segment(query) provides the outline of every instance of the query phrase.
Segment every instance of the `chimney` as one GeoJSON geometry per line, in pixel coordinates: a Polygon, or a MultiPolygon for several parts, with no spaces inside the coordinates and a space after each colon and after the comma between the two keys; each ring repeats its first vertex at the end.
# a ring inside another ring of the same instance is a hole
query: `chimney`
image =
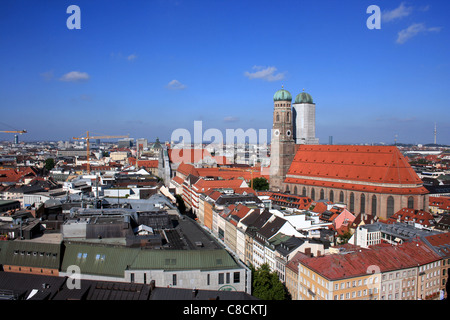
{"type": "Polygon", "coordinates": [[[152,292],[155,288],[155,280],[151,280],[150,285],[150,289],[152,292]]]}
{"type": "Polygon", "coordinates": [[[305,253],[304,251],[305,255],[311,256],[311,248],[305,248],[305,253]]]}

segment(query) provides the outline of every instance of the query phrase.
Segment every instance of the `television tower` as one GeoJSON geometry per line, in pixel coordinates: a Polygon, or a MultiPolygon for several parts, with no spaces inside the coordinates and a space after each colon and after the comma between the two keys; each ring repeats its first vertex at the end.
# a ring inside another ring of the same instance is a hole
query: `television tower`
{"type": "Polygon", "coordinates": [[[435,122],[434,135],[434,143],[436,146],[436,141],[437,131],[436,124],[435,122]]]}

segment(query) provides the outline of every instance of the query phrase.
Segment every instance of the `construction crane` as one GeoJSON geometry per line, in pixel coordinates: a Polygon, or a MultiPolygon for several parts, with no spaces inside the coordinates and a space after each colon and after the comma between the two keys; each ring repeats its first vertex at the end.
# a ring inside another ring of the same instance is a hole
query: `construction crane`
{"type": "Polygon", "coordinates": [[[9,133],[17,133],[21,134],[26,133],[28,132],[25,130],[8,130],[6,131],[0,131],[0,132],[9,133]]]}
{"type": "MultiPolygon", "coordinates": [[[[7,133],[16,133],[15,137],[17,137],[17,134],[22,134],[27,133],[27,130],[1,130],[0,132],[7,133]]],[[[18,143],[18,139],[15,139],[15,143],[18,143]]]]}
{"type": "Polygon", "coordinates": [[[87,144],[87,171],[89,175],[90,173],[90,145],[89,140],[92,139],[100,139],[119,138],[127,138],[128,136],[129,135],[110,136],[91,136],[90,137],[89,132],[88,130],[85,137],[73,137],[74,140],[86,140],[87,144]]]}

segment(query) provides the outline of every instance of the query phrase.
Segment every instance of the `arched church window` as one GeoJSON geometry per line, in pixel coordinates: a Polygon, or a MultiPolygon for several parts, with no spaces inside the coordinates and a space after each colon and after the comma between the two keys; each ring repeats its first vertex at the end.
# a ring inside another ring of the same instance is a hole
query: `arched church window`
{"type": "Polygon", "coordinates": [[[373,195],[372,198],[372,215],[375,216],[376,216],[377,210],[377,199],[376,195],[373,195]]]}
{"type": "Polygon", "coordinates": [[[391,196],[389,196],[387,200],[387,218],[390,218],[394,213],[394,198],[391,196]]]}
{"type": "Polygon", "coordinates": [[[366,209],[365,208],[366,201],[365,194],[362,194],[361,197],[360,211],[361,213],[365,213],[366,209]]]}
{"type": "Polygon", "coordinates": [[[414,207],[414,199],[411,195],[408,199],[408,202],[407,207],[411,209],[415,208],[414,207]]]}
{"type": "Polygon", "coordinates": [[[355,213],[355,199],[353,191],[351,194],[350,192],[350,212],[355,213]]]}

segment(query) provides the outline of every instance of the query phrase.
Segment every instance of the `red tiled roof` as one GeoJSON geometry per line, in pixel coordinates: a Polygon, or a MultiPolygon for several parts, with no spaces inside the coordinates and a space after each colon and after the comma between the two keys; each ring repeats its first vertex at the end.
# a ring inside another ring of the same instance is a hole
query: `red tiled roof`
{"type": "Polygon", "coordinates": [[[181,173],[186,176],[187,176],[190,174],[195,176],[199,176],[197,169],[192,165],[191,164],[187,164],[182,162],[183,163],[180,163],[176,171],[181,173]]]}
{"type": "Polygon", "coordinates": [[[437,207],[442,210],[450,210],[450,197],[431,197],[430,195],[429,200],[429,206],[436,207],[437,207]]]}
{"type": "Polygon", "coordinates": [[[22,168],[24,167],[20,167],[16,169],[0,169],[0,182],[13,182],[17,183],[21,181],[23,178],[28,177],[36,177],[37,175],[35,171],[32,168],[28,167],[22,168]]]}
{"type": "MultiPolygon", "coordinates": [[[[298,209],[309,209],[311,205],[312,201],[310,197],[296,195],[286,194],[275,192],[270,192],[267,194],[265,194],[270,196],[270,200],[275,204],[291,207],[294,207],[298,209]]],[[[260,191],[258,194],[263,195],[260,191]]]]}
{"type": "Polygon", "coordinates": [[[208,189],[221,188],[238,188],[242,187],[242,183],[246,183],[242,180],[237,179],[233,180],[209,180],[199,179],[192,187],[195,191],[200,192],[204,192],[210,190],[208,189]]]}
{"type": "Polygon", "coordinates": [[[180,185],[182,185],[184,181],[181,177],[177,176],[176,176],[172,178],[173,181],[180,185]]]}
{"type": "Polygon", "coordinates": [[[158,168],[158,160],[138,160],[137,164],[138,162],[139,167],[152,168],[158,168]]]}
{"type": "Polygon", "coordinates": [[[427,227],[431,226],[435,224],[435,220],[432,214],[423,210],[420,210],[408,208],[403,208],[392,215],[386,222],[390,224],[397,222],[397,221],[406,223],[409,222],[414,222],[427,227]]]}
{"type": "Polygon", "coordinates": [[[403,156],[395,146],[361,146],[339,145],[300,145],[288,172],[285,182],[347,189],[358,191],[364,191],[401,194],[406,193],[418,193],[423,194],[429,192],[423,187],[420,179],[403,156]]]}
{"type": "Polygon", "coordinates": [[[179,149],[170,149],[168,150],[169,160],[173,163],[182,163],[180,162],[189,163],[195,163],[200,162],[206,157],[211,157],[211,154],[205,149],[189,149],[181,148],[179,149]]]}
{"type": "Polygon", "coordinates": [[[406,242],[398,246],[394,246],[383,244],[372,246],[368,249],[362,249],[346,254],[334,254],[318,257],[304,258],[301,263],[330,280],[334,280],[366,275],[370,266],[378,266],[381,272],[384,272],[427,264],[442,259],[435,252],[421,241],[414,241],[410,242],[406,242]]]}
{"type": "Polygon", "coordinates": [[[430,244],[438,250],[440,250],[440,253],[446,258],[450,257],[450,232],[446,232],[444,233],[440,233],[435,235],[431,235],[424,238],[430,243],[430,244]]]}
{"type": "Polygon", "coordinates": [[[204,177],[219,177],[223,179],[242,178],[248,181],[255,178],[259,177],[263,177],[267,179],[270,177],[266,173],[262,171],[261,167],[249,167],[245,168],[197,168],[198,175],[204,177]]]}

